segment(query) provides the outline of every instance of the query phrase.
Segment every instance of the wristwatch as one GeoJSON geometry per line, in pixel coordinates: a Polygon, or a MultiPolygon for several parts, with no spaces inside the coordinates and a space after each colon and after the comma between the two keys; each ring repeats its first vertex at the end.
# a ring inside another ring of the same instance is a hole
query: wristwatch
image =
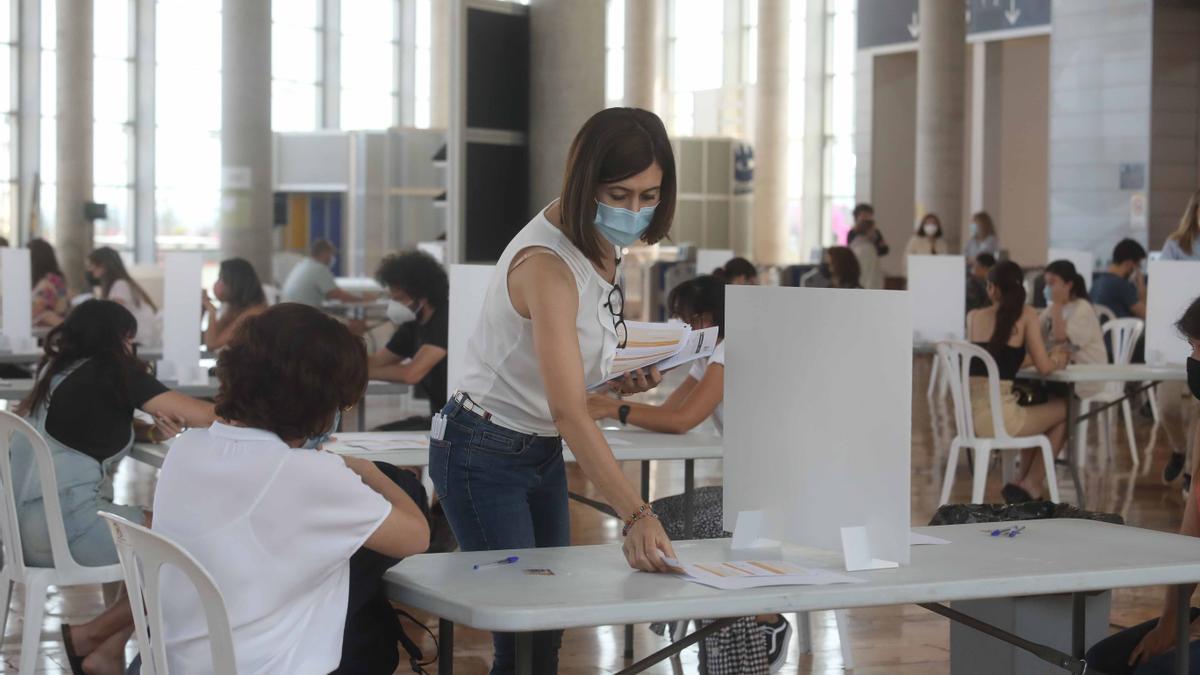
{"type": "Polygon", "coordinates": [[[628,421],[628,417],[631,411],[631,407],[627,404],[622,404],[618,409],[618,419],[622,425],[627,425],[628,421]]]}

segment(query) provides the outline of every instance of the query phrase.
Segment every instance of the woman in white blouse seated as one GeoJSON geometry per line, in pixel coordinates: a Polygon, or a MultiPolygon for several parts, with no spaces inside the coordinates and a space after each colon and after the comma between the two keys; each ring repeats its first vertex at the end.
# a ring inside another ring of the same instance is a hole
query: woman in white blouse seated
{"type": "Polygon", "coordinates": [[[725,353],[723,338],[725,283],[714,276],[706,275],[679,284],[668,296],[668,307],[673,317],[683,320],[697,330],[717,326],[720,339],[715,352],[707,359],[694,361],[685,380],[661,406],[632,403],[599,394],[590,395],[588,405],[594,420],[613,419],[653,431],[677,434],[686,433],[711,416],[719,433],[723,430],[723,388],[725,353]]]}
{"type": "Polygon", "coordinates": [[[95,297],[115,302],[123,306],[133,314],[138,324],[138,331],[135,341],[140,345],[151,345],[158,344],[159,338],[157,315],[158,309],[149,295],[139,283],[131,277],[117,251],[109,247],[101,247],[91,251],[86,260],[86,280],[90,288],[98,291],[95,297]]]}
{"type": "MultiPolygon", "coordinates": [[[[311,307],[283,303],[245,321],[218,359],[217,422],[209,429],[190,430],[177,439],[163,465],[155,496],[153,529],[181,544],[213,577],[227,604],[239,673],[392,673],[397,665],[396,638],[363,644],[360,632],[376,633],[379,578],[398,559],[427,550],[429,533],[426,517],[417,505],[425,501],[417,478],[399,470],[387,475],[372,462],[321,451],[344,410],[360,401],[368,381],[365,345],[336,320],[311,307]],[[389,647],[388,663],[363,666],[364,651],[389,647]]],[[[205,615],[193,586],[180,572],[167,568],[162,575],[164,638],[172,674],[212,672],[205,615]]]]}
{"type": "MultiPolygon", "coordinates": [[[[1108,356],[1098,316],[1090,301],[1084,279],[1069,260],[1057,260],[1047,266],[1044,273],[1045,285],[1044,290],[1047,307],[1041,314],[1041,322],[1046,345],[1049,350],[1065,350],[1070,356],[1070,362],[1079,364],[1108,363],[1108,356]]],[[[1095,395],[1105,387],[1104,383],[1078,385],[1076,389],[1078,395],[1083,398],[1095,395]]]]}

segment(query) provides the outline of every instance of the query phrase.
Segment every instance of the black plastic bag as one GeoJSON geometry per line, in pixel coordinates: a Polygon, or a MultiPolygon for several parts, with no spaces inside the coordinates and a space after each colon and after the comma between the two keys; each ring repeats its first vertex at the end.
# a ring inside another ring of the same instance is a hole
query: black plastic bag
{"type": "Polygon", "coordinates": [[[1069,518],[1099,521],[1119,525],[1125,524],[1123,518],[1117,514],[1083,511],[1070,504],[1057,504],[1045,501],[1038,501],[1008,505],[994,504],[953,504],[940,507],[929,523],[930,526],[962,524],[1069,518]]]}

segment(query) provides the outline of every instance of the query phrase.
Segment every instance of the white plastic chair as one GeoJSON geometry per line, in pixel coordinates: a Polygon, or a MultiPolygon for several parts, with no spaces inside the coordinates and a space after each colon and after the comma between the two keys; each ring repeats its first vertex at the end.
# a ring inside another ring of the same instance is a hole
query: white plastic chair
{"type": "Polygon", "coordinates": [[[163,565],[169,565],[186,575],[197,590],[207,622],[212,660],[212,672],[233,675],[237,672],[232,633],[223,596],[212,577],[190,553],[168,538],[113,514],[100,513],[109,523],[121,562],[134,616],[136,635],[142,660],[141,673],[145,675],[168,675],[165,642],[156,638],[164,634],[161,602],[160,575],[163,565]]]}
{"type": "MultiPolygon", "coordinates": [[[[1117,319],[1115,312],[1107,306],[1094,304],[1094,308],[1097,314],[1102,327],[1109,322],[1117,319]]],[[[1156,389],[1152,389],[1147,397],[1151,408],[1152,415],[1155,425],[1159,424],[1161,420],[1160,410],[1158,400],[1156,394],[1156,389]]]]}
{"type": "MultiPolygon", "coordinates": [[[[1103,323],[1102,331],[1108,340],[1111,347],[1111,363],[1115,365],[1125,365],[1130,364],[1136,344],[1144,329],[1144,321],[1134,318],[1114,319],[1103,323]]],[[[1124,419],[1129,448],[1134,468],[1139,468],[1140,462],[1134,432],[1130,402],[1125,396],[1124,383],[1120,382],[1107,383],[1101,392],[1080,401],[1080,416],[1086,416],[1094,404],[1110,404],[1121,399],[1121,409],[1124,419]]],[[[1103,425],[1101,433],[1109,459],[1113,457],[1113,442],[1111,430],[1115,421],[1112,417],[1116,410],[1111,407],[1104,411],[1103,425]]],[[[1085,419],[1078,423],[1077,439],[1081,444],[1077,446],[1081,451],[1085,447],[1090,419],[1085,419]]],[[[1086,465],[1086,452],[1077,453],[1081,471],[1086,465]]]]}
{"type": "Polygon", "coordinates": [[[948,380],[954,405],[957,434],[950,445],[940,504],[948,503],[956,472],[960,448],[972,448],[975,452],[972,503],[982,503],[992,450],[1016,450],[1040,446],[1045,467],[1050,499],[1057,504],[1059,495],[1054,466],[1053,450],[1046,435],[1015,437],[1010,435],[1005,427],[1001,408],[998,369],[993,357],[985,350],[968,342],[950,341],[937,343],[938,356],[942,361],[944,377],[948,380]],[[991,437],[976,436],[971,402],[970,365],[973,359],[979,359],[985,364],[987,371],[989,402],[995,435],[991,437]]]}
{"type": "Polygon", "coordinates": [[[1102,326],[1108,322],[1117,319],[1115,312],[1106,306],[1098,304],[1094,304],[1093,306],[1100,322],[1102,326]]]}
{"type": "Polygon", "coordinates": [[[34,673],[45,612],[45,602],[49,586],[64,587],[118,582],[123,578],[120,565],[82,566],[72,557],[67,540],[51,452],[45,440],[31,424],[10,412],[0,411],[0,489],[3,493],[1,500],[0,534],[3,538],[3,567],[0,571],[0,581],[6,584],[6,600],[0,624],[0,636],[6,627],[14,584],[19,583],[26,587],[26,596],[19,666],[20,673],[34,673]],[[19,434],[26,437],[32,448],[40,479],[54,567],[35,567],[25,564],[13,487],[11,456],[12,437],[19,434]]]}

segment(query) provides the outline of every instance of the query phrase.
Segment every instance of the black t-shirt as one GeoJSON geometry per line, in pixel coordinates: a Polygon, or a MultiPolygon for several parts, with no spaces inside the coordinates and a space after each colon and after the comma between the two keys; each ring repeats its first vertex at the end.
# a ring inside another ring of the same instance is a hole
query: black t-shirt
{"type": "Polygon", "coordinates": [[[61,382],[50,399],[45,425],[48,434],[62,444],[102,461],[121,451],[129,440],[134,410],[142,407],[147,401],[169,389],[148,373],[130,367],[126,377],[127,386],[123,387],[118,366],[98,360],[89,360],[81,365],[61,382]]]}
{"type": "MultiPolygon", "coordinates": [[[[400,325],[385,347],[390,351],[403,359],[412,359],[421,347],[427,344],[444,349],[448,349],[448,312],[438,308],[425,325],[416,320],[400,325]]],[[[444,406],[448,398],[447,387],[447,358],[442,358],[417,385],[429,400],[430,404],[431,414],[439,412],[444,406]]]]}

